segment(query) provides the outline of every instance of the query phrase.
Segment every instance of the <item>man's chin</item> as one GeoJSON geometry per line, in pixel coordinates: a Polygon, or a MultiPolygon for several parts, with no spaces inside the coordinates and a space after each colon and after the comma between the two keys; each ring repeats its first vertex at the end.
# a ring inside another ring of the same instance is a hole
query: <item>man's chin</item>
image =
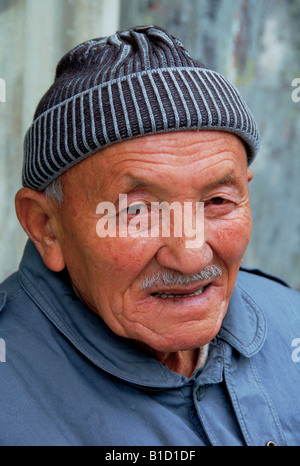
{"type": "Polygon", "coordinates": [[[154,331],[151,336],[140,336],[134,339],[137,345],[147,353],[155,356],[156,353],[174,353],[178,352],[196,350],[207,345],[217,334],[220,329],[222,323],[222,319],[218,319],[220,320],[214,323],[194,322],[186,323],[176,328],[170,328],[167,335],[154,334],[154,331]]]}
{"type": "Polygon", "coordinates": [[[215,337],[221,326],[228,307],[228,299],[226,293],[226,287],[210,285],[202,294],[194,296],[173,298],[167,297],[149,296],[136,304],[137,314],[142,319],[134,324],[130,323],[130,331],[128,336],[133,330],[133,338],[142,341],[152,348],[159,351],[179,351],[193,349],[205,345],[215,337]],[[134,332],[142,332],[139,334],[134,332]]]}

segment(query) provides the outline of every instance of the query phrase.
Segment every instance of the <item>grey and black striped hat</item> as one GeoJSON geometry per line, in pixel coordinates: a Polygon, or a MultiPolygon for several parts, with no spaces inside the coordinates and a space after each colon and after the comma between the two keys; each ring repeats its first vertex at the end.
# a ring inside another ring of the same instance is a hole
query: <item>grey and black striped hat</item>
{"type": "Polygon", "coordinates": [[[224,77],[194,60],[179,40],[172,36],[163,29],[155,26],[138,26],[109,37],[90,40],[79,45],[64,56],[58,64],[54,82],[40,102],[34,116],[34,120],[25,137],[24,148],[23,185],[41,191],[52,181],[75,164],[92,154],[114,143],[140,136],[173,131],[211,129],[231,132],[239,136],[245,143],[250,164],[257,152],[259,144],[259,133],[254,117],[236,88],[224,77]]]}

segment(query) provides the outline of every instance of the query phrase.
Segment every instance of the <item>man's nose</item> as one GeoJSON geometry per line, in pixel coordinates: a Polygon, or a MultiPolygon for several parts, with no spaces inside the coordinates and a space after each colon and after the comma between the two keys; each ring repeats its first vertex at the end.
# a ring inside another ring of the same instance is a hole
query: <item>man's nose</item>
{"type": "Polygon", "coordinates": [[[206,266],[211,264],[213,260],[213,251],[207,242],[202,243],[199,247],[195,248],[187,247],[185,238],[178,238],[174,237],[172,238],[167,238],[163,245],[161,246],[156,255],[157,262],[163,267],[178,271],[178,272],[186,274],[196,274],[206,266]]]}

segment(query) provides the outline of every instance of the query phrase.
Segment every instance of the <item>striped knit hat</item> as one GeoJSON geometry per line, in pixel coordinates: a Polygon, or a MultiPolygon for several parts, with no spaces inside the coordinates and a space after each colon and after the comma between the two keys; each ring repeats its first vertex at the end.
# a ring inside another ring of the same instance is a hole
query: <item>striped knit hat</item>
{"type": "Polygon", "coordinates": [[[139,26],[105,38],[90,40],[79,45],[63,57],[57,67],[55,81],[38,105],[32,125],[26,134],[24,148],[23,185],[41,191],[52,181],[75,164],[97,151],[114,143],[139,136],[171,131],[208,129],[229,131],[241,137],[245,143],[250,164],[256,154],[259,146],[259,136],[256,123],[246,104],[235,87],[221,75],[196,62],[178,39],[157,26],[139,26]]]}

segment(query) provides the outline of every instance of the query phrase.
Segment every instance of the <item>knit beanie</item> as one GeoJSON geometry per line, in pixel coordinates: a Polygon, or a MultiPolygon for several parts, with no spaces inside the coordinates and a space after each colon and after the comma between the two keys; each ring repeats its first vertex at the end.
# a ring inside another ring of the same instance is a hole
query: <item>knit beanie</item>
{"type": "Polygon", "coordinates": [[[247,105],[234,85],[221,75],[194,60],[179,40],[163,29],[155,26],[139,26],[108,37],[89,40],[79,45],[64,56],[58,64],[54,83],[41,100],[36,110],[33,123],[26,134],[24,144],[23,185],[41,191],[55,179],[75,164],[98,151],[112,144],[145,135],[184,130],[221,130],[236,134],[245,142],[249,164],[257,154],[259,143],[259,132],[254,118],[247,105]]]}

